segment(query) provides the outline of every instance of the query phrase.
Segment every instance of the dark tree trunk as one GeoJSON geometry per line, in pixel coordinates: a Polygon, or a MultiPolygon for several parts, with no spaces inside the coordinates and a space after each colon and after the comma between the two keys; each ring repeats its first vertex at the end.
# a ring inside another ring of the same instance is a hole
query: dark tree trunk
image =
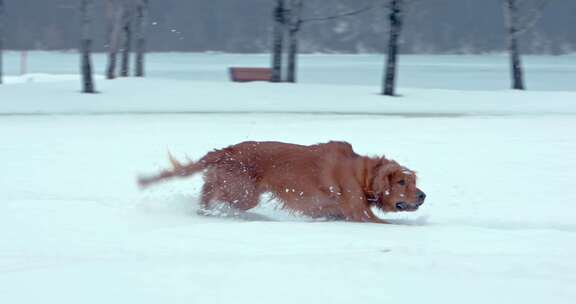
{"type": "Polygon", "coordinates": [[[136,29],[137,27],[136,36],[136,48],[135,77],[145,77],[145,66],[144,66],[146,42],[146,26],[147,18],[148,0],[139,0],[136,9],[136,29]]]}
{"type": "Polygon", "coordinates": [[[4,25],[4,18],[5,20],[4,13],[4,0],[0,0],[0,84],[4,83],[3,82],[3,45],[4,25]]]}
{"type": "Polygon", "coordinates": [[[512,88],[518,90],[525,90],[524,75],[521,58],[520,52],[518,46],[517,38],[511,36],[509,43],[510,60],[511,66],[512,84],[512,88]]]}
{"type": "Polygon", "coordinates": [[[511,77],[512,83],[511,82],[512,89],[519,90],[525,90],[524,78],[520,50],[519,51],[518,37],[520,32],[519,15],[518,3],[517,0],[505,0],[504,6],[507,28],[508,49],[510,56],[511,77]]]}
{"type": "Polygon", "coordinates": [[[127,10],[125,13],[122,32],[123,34],[123,43],[122,56],[120,76],[123,77],[129,77],[129,69],[131,48],[132,36],[132,30],[131,11],[127,10]]]}
{"type": "Polygon", "coordinates": [[[284,0],[277,0],[276,3],[273,14],[274,20],[273,38],[272,55],[272,71],[271,82],[282,82],[282,63],[283,43],[285,28],[285,5],[284,0]]]}
{"type": "Polygon", "coordinates": [[[301,17],[302,7],[303,3],[302,0],[292,0],[290,4],[290,13],[288,22],[289,36],[288,58],[287,77],[286,81],[288,82],[295,83],[297,80],[297,67],[298,45],[298,34],[300,30],[302,21],[301,17]]]}
{"type": "Polygon", "coordinates": [[[115,79],[116,77],[116,72],[115,74],[116,69],[117,57],[117,51],[115,50],[109,50],[108,55],[108,61],[106,73],[106,78],[109,79],[115,79]]]}
{"type": "Polygon", "coordinates": [[[289,48],[287,74],[286,81],[292,83],[297,83],[297,65],[298,43],[298,39],[297,35],[299,30],[289,30],[289,48]]]}
{"type": "Polygon", "coordinates": [[[92,74],[91,51],[92,44],[91,33],[91,22],[92,0],[82,0],[81,5],[81,30],[82,34],[81,41],[81,64],[82,86],[82,93],[95,93],[95,89],[92,74]]]}
{"type": "MultiPolygon", "coordinates": [[[[81,43],[82,52],[82,56],[81,60],[82,60],[81,66],[82,72],[82,80],[83,90],[82,88],[83,93],[95,93],[95,88],[92,75],[91,51],[92,43],[92,39],[83,39],[81,43]]],[[[88,0],[83,0],[86,1],[88,0]]]]}
{"type": "Polygon", "coordinates": [[[135,74],[133,74],[137,77],[144,77],[145,75],[145,39],[143,38],[139,38],[136,43],[137,53],[136,51],[135,74]]]}
{"type": "Polygon", "coordinates": [[[387,57],[384,78],[382,95],[395,96],[398,58],[399,40],[402,28],[402,12],[403,0],[390,0],[389,25],[390,28],[389,33],[389,37],[387,47],[387,57]]]}
{"type": "Polygon", "coordinates": [[[108,62],[107,66],[106,75],[107,79],[114,79],[116,76],[117,54],[118,52],[121,28],[122,28],[123,5],[120,5],[120,2],[116,0],[108,0],[107,5],[108,33],[107,41],[108,43],[108,62]]]}

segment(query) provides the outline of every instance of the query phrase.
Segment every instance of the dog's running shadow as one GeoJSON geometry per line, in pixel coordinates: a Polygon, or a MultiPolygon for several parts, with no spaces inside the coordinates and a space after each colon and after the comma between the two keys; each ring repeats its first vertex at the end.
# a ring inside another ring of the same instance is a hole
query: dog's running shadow
{"type": "Polygon", "coordinates": [[[292,216],[289,218],[277,218],[253,212],[243,211],[221,212],[223,211],[214,212],[214,210],[206,210],[200,209],[196,211],[197,215],[201,216],[217,218],[226,219],[230,219],[242,221],[247,222],[288,222],[311,222],[309,223],[318,222],[340,222],[344,220],[332,219],[326,219],[322,218],[318,219],[309,218],[301,216],[292,216]]]}
{"type": "Polygon", "coordinates": [[[386,219],[386,220],[389,224],[401,226],[425,226],[429,225],[427,216],[420,216],[420,217],[413,219],[386,219]]]}
{"type": "MultiPolygon", "coordinates": [[[[315,219],[300,215],[292,215],[287,218],[277,218],[253,212],[245,211],[240,211],[224,206],[219,206],[219,207],[207,210],[205,209],[199,209],[195,211],[197,215],[209,217],[231,219],[249,222],[346,222],[345,220],[333,218],[321,218],[315,219]]],[[[403,226],[424,226],[428,225],[428,216],[421,216],[414,219],[385,219],[385,221],[392,225],[403,226]]]]}
{"type": "Polygon", "coordinates": [[[234,219],[249,222],[281,222],[281,220],[278,220],[271,217],[256,213],[250,212],[231,210],[223,210],[219,209],[208,209],[210,210],[202,209],[198,209],[196,212],[197,215],[201,216],[217,218],[223,218],[234,219]]]}

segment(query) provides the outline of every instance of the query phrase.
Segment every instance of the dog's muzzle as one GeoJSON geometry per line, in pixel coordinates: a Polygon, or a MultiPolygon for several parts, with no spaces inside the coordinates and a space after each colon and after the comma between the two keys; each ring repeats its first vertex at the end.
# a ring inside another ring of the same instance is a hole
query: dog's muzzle
{"type": "Polygon", "coordinates": [[[417,196],[418,200],[417,201],[413,203],[401,202],[396,203],[395,208],[399,211],[414,211],[418,209],[424,202],[426,197],[426,195],[423,191],[419,190],[417,196]]]}

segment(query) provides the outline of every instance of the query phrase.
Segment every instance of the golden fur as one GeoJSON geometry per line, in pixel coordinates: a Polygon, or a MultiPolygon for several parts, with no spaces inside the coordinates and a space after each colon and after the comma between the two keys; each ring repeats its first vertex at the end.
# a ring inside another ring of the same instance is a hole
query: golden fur
{"type": "Polygon", "coordinates": [[[140,177],[139,182],[140,186],[144,187],[157,182],[175,177],[186,177],[204,171],[204,182],[201,201],[203,208],[210,208],[214,202],[224,202],[240,210],[248,210],[258,205],[261,194],[269,192],[283,203],[284,207],[315,218],[320,217],[345,219],[351,221],[384,223],[372,212],[371,207],[375,206],[386,212],[405,211],[414,211],[424,202],[425,194],[416,187],[416,176],[414,172],[385,157],[367,157],[356,154],[348,142],[331,142],[308,146],[275,142],[250,142],[241,143],[208,153],[198,161],[182,165],[170,157],[174,168],[150,177],[140,177]]]}

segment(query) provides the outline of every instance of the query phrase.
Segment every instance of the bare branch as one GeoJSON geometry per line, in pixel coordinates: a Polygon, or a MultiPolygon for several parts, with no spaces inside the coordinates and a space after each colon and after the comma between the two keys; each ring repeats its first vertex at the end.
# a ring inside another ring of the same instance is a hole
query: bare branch
{"type": "MultiPolygon", "coordinates": [[[[527,12],[525,16],[521,17],[518,21],[518,29],[517,36],[525,32],[534,26],[541,18],[543,14],[542,13],[546,7],[552,0],[538,0],[534,5],[534,7],[527,12]]],[[[520,3],[525,5],[526,0],[520,3]]]]}
{"type": "Polygon", "coordinates": [[[324,21],[346,17],[360,14],[367,11],[379,6],[378,2],[381,2],[377,0],[373,0],[372,3],[362,8],[352,11],[342,13],[330,16],[321,17],[317,17],[305,19],[302,19],[300,22],[302,23],[320,21],[324,21]]]}
{"type": "Polygon", "coordinates": [[[288,15],[288,16],[285,21],[287,21],[289,30],[292,32],[296,32],[300,29],[302,22],[303,22],[301,17],[304,5],[303,0],[291,0],[289,3],[289,9],[285,10],[288,15]]]}

